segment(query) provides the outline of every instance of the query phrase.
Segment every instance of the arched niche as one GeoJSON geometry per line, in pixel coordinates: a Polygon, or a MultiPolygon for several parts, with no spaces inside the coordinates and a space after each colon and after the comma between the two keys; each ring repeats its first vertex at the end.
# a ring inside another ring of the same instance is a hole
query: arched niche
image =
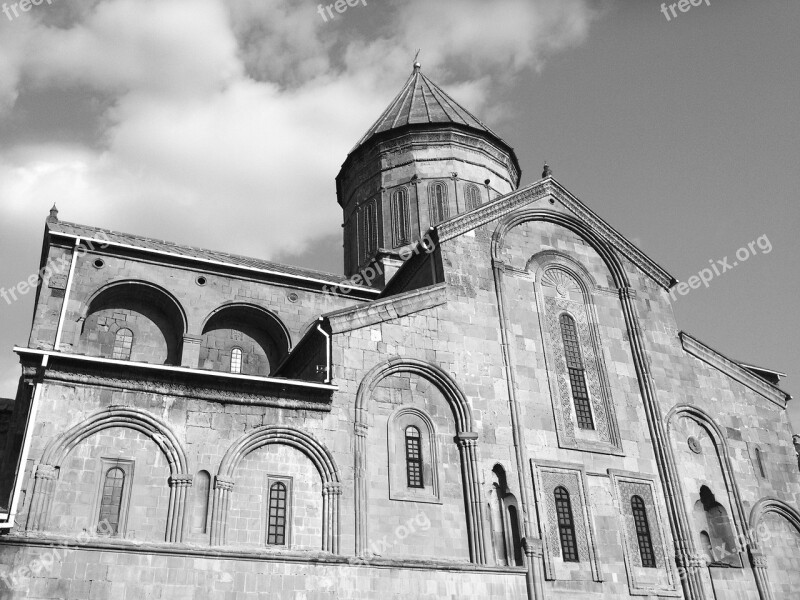
{"type": "Polygon", "coordinates": [[[91,356],[114,358],[120,332],[127,329],[132,333],[131,351],[125,353],[125,360],[155,364],[179,365],[187,321],[183,308],[174,296],[159,286],[143,281],[128,280],[111,283],[97,291],[87,302],[81,312],[79,336],[77,343],[77,352],[91,356]]]}
{"type": "Polygon", "coordinates": [[[287,356],[291,346],[290,335],[282,321],[273,313],[259,306],[245,303],[230,303],[218,308],[207,317],[203,326],[199,357],[199,368],[210,370],[240,373],[246,375],[269,376],[287,356]],[[232,358],[236,349],[241,350],[241,361],[232,358]]]}

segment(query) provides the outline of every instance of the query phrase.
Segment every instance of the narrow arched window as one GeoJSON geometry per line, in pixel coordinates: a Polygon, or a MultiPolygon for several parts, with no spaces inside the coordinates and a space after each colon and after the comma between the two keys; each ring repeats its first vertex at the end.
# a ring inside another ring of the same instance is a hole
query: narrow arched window
{"type": "Polygon", "coordinates": [[[755,451],[756,460],[759,473],[762,478],[766,478],[765,466],[764,466],[762,454],[761,450],[758,448],[756,448],[755,451]]]}
{"type": "Polygon", "coordinates": [[[514,563],[519,566],[523,565],[522,552],[522,546],[520,536],[520,529],[518,516],[516,506],[508,506],[507,510],[513,550],[514,563]]]}
{"type": "Polygon", "coordinates": [[[657,567],[654,553],[650,528],[644,501],[640,496],[634,495],[631,499],[631,507],[638,543],[642,566],[646,568],[655,568],[657,567]]]}
{"type": "Polygon", "coordinates": [[[286,485],[282,482],[276,482],[271,484],[269,491],[268,525],[267,540],[267,545],[285,545],[286,541],[287,507],[287,490],[286,485]]]}
{"type": "Polygon", "coordinates": [[[471,184],[466,186],[465,193],[465,198],[466,210],[470,211],[476,208],[481,205],[480,198],[480,192],[478,187],[471,184]]]}
{"type": "Polygon", "coordinates": [[[98,532],[106,533],[110,535],[117,535],[119,531],[120,518],[122,505],[122,497],[125,480],[125,474],[122,468],[114,467],[106,471],[103,487],[98,520],[98,532]]]}
{"type": "Polygon", "coordinates": [[[406,188],[399,188],[393,192],[391,202],[392,227],[393,235],[393,245],[396,247],[409,243],[409,209],[408,194],[406,188]]]}
{"type": "Polygon", "coordinates": [[[130,360],[133,341],[133,332],[129,329],[125,328],[121,328],[116,333],[112,358],[120,360],[130,360]]]}
{"type": "Polygon", "coordinates": [[[559,318],[567,367],[578,426],[582,429],[594,429],[594,425],[587,388],[584,365],[581,355],[580,346],[575,320],[569,315],[563,313],[559,318]]]}
{"type": "Polygon", "coordinates": [[[413,488],[424,488],[422,461],[421,446],[421,438],[419,429],[414,426],[408,426],[405,430],[406,463],[407,469],[407,486],[413,488]]]}
{"type": "Polygon", "coordinates": [[[565,562],[579,562],[579,558],[573,517],[569,492],[562,485],[554,489],[555,505],[561,545],[562,551],[562,557],[565,562]]]}
{"type": "Polygon", "coordinates": [[[242,370],[242,358],[243,354],[241,348],[233,348],[231,352],[231,365],[230,372],[236,374],[240,374],[242,370]]]}
{"type": "Polygon", "coordinates": [[[429,187],[429,210],[430,224],[435,225],[445,220],[449,217],[449,213],[447,203],[447,188],[445,182],[434,182],[429,187]]]}

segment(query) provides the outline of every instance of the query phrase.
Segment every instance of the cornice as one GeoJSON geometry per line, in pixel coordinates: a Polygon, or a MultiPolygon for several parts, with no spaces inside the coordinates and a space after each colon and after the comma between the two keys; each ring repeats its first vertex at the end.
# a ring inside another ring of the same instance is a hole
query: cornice
{"type": "Polygon", "coordinates": [[[683,349],[688,353],[699,359],[781,407],[785,409],[787,401],[792,398],[789,394],[758,377],[737,363],[729,359],[685,332],[681,331],[679,335],[683,349]]]}
{"type": "Polygon", "coordinates": [[[205,400],[222,403],[277,407],[298,410],[330,411],[332,392],[339,388],[330,385],[286,379],[245,376],[241,377],[230,377],[225,374],[176,367],[166,368],[162,365],[151,365],[61,353],[21,348],[15,348],[23,365],[23,375],[27,378],[41,376],[42,381],[156,394],[205,400]],[[32,358],[46,354],[49,358],[48,364],[43,370],[32,358]]]}
{"type": "Polygon", "coordinates": [[[332,333],[337,334],[392,320],[446,303],[447,298],[447,285],[442,283],[404,293],[356,307],[344,309],[324,315],[330,324],[332,333]]]}

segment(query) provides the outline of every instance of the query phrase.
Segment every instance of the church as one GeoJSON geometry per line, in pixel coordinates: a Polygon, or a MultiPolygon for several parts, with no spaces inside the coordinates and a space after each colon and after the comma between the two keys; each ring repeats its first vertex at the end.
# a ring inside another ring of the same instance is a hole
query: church
{"type": "Polygon", "coordinates": [[[520,187],[521,168],[512,147],[441,89],[416,65],[399,93],[346,157],[335,182],[343,217],[344,277],[63,221],[55,208],[46,219],[32,327],[27,345],[14,348],[22,370],[14,405],[0,414],[0,599],[44,599],[469,599],[684,598],[688,600],[787,600],[800,598],[800,473],[779,372],[732,359],[677,326],[668,294],[678,281],[564,186],[547,165],[536,182],[520,187]]]}

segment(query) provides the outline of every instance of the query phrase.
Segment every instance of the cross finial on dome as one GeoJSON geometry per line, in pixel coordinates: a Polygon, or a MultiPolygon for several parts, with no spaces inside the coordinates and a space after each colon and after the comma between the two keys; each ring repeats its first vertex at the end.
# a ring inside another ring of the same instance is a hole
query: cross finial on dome
{"type": "Polygon", "coordinates": [[[58,210],[55,203],[54,204],[50,210],[49,215],[46,221],[49,222],[57,222],[59,221],[58,216],[58,210]]]}
{"type": "Polygon", "coordinates": [[[418,62],[418,58],[420,53],[420,49],[419,48],[416,52],[413,65],[414,72],[418,72],[421,68],[421,64],[418,62]]]}

